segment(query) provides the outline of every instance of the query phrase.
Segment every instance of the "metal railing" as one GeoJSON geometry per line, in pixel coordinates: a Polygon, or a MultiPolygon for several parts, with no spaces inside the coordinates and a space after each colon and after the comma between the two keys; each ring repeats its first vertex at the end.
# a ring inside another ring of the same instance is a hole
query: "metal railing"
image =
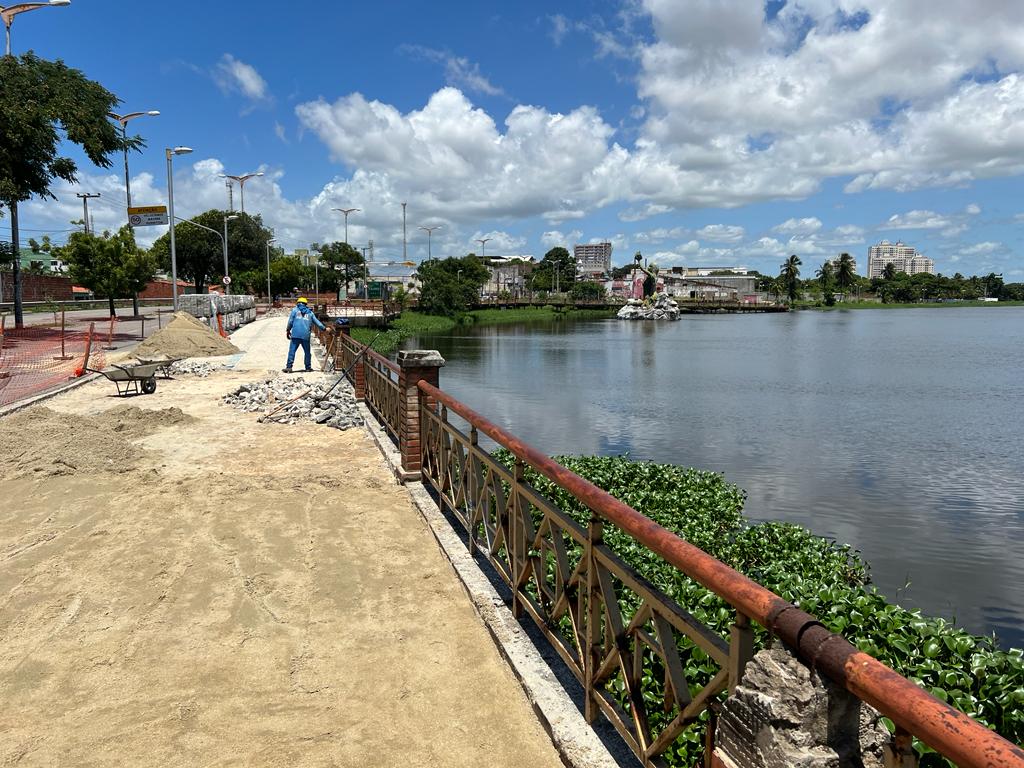
{"type": "Polygon", "coordinates": [[[665,752],[703,717],[711,720],[705,758],[709,760],[719,694],[736,686],[753,651],[753,620],[787,644],[805,663],[894,721],[896,730],[888,749],[887,766],[916,766],[912,735],[961,766],[1024,766],[1024,752],[964,714],[942,702],[826,628],[813,617],[684,540],[500,428],[438,388],[420,380],[419,430],[423,480],[466,530],[470,549],[487,558],[513,592],[512,612],[530,617],[584,687],[588,722],[603,712],[645,765],[662,765],[665,752]],[[644,578],[604,544],[604,528],[608,523],[726,601],[733,618],[728,642],[644,578]],[[524,480],[527,466],[567,491],[592,512],[585,528],[524,480]],[[685,670],[694,654],[705,654],[718,668],[704,686],[692,691],[685,670]],[[478,445],[481,432],[516,457],[511,470],[478,445]],[[449,422],[449,411],[469,423],[468,435],[449,422]]]}
{"type": "Polygon", "coordinates": [[[399,388],[398,383],[399,367],[389,360],[371,349],[366,350],[363,357],[356,366],[352,366],[365,346],[346,334],[338,334],[333,343],[335,369],[339,371],[352,369],[349,378],[357,390],[361,389],[365,401],[386,429],[390,437],[397,443],[399,436],[399,388]]]}

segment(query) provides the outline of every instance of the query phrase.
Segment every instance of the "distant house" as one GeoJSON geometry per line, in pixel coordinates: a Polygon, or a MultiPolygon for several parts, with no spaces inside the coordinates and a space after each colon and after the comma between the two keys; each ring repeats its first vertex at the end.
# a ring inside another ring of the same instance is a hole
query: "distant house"
{"type": "Polygon", "coordinates": [[[523,296],[527,289],[527,278],[536,265],[533,255],[512,255],[508,256],[487,257],[483,260],[490,273],[490,277],[482,288],[482,295],[487,296],[496,296],[506,293],[513,297],[523,296]]]}

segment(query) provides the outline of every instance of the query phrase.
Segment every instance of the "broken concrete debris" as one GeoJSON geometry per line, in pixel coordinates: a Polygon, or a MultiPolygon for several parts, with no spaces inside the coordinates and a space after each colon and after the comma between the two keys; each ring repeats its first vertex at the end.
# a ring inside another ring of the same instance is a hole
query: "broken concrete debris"
{"type": "Polygon", "coordinates": [[[248,412],[269,412],[312,386],[310,393],[283,408],[267,420],[281,423],[296,423],[300,421],[310,421],[343,430],[363,425],[363,419],[360,415],[350,383],[345,380],[324,397],[334,382],[330,380],[309,383],[302,376],[274,377],[257,382],[243,384],[224,397],[224,402],[237,409],[248,412]]]}

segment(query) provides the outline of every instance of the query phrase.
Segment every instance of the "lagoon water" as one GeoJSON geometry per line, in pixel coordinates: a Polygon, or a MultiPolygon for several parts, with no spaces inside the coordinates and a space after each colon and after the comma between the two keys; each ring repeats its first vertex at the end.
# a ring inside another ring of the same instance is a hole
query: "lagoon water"
{"type": "Polygon", "coordinates": [[[508,326],[462,327],[449,334],[412,339],[406,347],[437,348],[448,362],[441,372],[441,386],[470,406],[547,453],[621,455],[718,471],[748,492],[745,514],[753,518],[791,521],[858,548],[872,565],[873,579],[882,591],[903,605],[954,619],[975,633],[996,632],[1004,645],[1024,646],[1024,307],[803,312],[780,315],[684,316],[679,322],[565,321],[508,326]]]}

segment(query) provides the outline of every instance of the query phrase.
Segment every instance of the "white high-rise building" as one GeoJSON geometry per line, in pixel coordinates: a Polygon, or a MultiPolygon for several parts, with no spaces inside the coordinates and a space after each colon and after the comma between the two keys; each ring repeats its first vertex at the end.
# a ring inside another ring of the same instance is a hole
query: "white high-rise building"
{"type": "Polygon", "coordinates": [[[934,261],[918,253],[914,247],[906,245],[899,241],[892,243],[883,239],[879,244],[870,246],[868,250],[868,278],[882,278],[886,265],[892,263],[896,272],[903,272],[910,275],[920,273],[934,274],[934,261]]]}
{"type": "Polygon", "coordinates": [[[577,244],[574,248],[574,257],[577,263],[577,272],[582,276],[593,276],[609,274],[611,270],[612,245],[608,242],[588,244],[577,244]]]}

